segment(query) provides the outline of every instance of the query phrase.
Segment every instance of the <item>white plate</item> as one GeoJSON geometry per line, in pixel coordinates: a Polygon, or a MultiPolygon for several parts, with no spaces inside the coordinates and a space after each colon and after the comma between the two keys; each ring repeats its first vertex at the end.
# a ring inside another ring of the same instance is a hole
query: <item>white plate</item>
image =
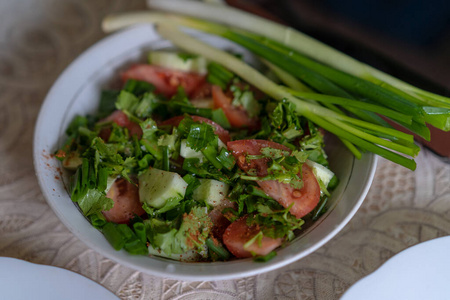
{"type": "MultiPolygon", "coordinates": [[[[377,157],[369,153],[364,153],[362,159],[358,160],[336,139],[327,140],[327,146],[331,168],[338,176],[340,183],[330,199],[331,209],[310,227],[305,230],[286,247],[279,250],[275,258],[266,263],[258,263],[248,259],[225,262],[205,263],[189,263],[169,260],[157,257],[133,256],[123,251],[115,251],[99,231],[92,226],[70,199],[67,189],[69,182],[68,175],[62,168],[60,162],[51,156],[62,144],[66,138],[64,131],[76,114],[83,115],[96,112],[101,89],[110,85],[112,81],[118,77],[119,71],[134,62],[144,60],[149,50],[164,49],[171,47],[170,43],[162,39],[150,25],[143,25],[124,30],[109,36],[88,49],[69,66],[57,80],[47,96],[40,112],[36,125],[34,140],[34,160],[36,172],[43,193],[49,204],[61,220],[77,237],[99,253],[121,264],[149,274],[185,280],[222,280],[255,275],[285,266],[311,253],[323,245],[338,233],[348,222],[357,211],[368,191],[374,175],[377,157]]],[[[244,59],[252,62],[252,56],[240,47],[220,38],[196,33],[200,39],[217,47],[244,54],[244,59]]]]}
{"type": "Polygon", "coordinates": [[[93,281],[74,272],[52,266],[40,265],[13,258],[0,257],[0,298],[11,300],[26,300],[33,299],[60,300],[103,299],[107,300],[112,299],[118,299],[115,295],[105,288],[93,281]]]}
{"type": "Polygon", "coordinates": [[[432,300],[446,299],[450,299],[450,236],[447,236],[422,243],[409,248],[401,252],[390,259],[377,270],[373,273],[355,283],[343,296],[340,300],[377,300],[381,299],[386,300],[397,300],[402,299],[415,300],[434,299],[432,300]]]}

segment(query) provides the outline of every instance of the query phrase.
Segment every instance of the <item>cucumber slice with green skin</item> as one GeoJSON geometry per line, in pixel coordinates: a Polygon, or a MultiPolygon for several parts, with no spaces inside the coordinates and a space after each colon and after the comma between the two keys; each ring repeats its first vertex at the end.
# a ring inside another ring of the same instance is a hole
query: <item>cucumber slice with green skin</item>
{"type": "Polygon", "coordinates": [[[151,51],[148,55],[148,59],[149,63],[155,65],[172,69],[188,72],[195,72],[203,74],[207,74],[207,60],[203,57],[198,56],[194,57],[187,56],[176,52],[164,51],[151,51]]]}
{"type": "Polygon", "coordinates": [[[215,207],[221,204],[228,194],[229,189],[229,185],[220,181],[215,180],[211,179],[199,179],[200,185],[194,191],[192,197],[194,200],[203,202],[210,206],[215,207]]]}
{"type": "Polygon", "coordinates": [[[334,175],[334,173],[330,170],[324,166],[315,162],[308,160],[307,159],[306,163],[309,167],[310,166],[314,174],[318,180],[321,180],[325,187],[328,187],[329,182],[330,182],[334,175]]]}
{"type": "MultiPolygon", "coordinates": [[[[199,158],[201,162],[205,158],[202,152],[201,151],[197,151],[186,145],[186,139],[182,139],[180,145],[180,156],[184,158],[199,158]]],[[[218,149],[219,151],[226,146],[219,138],[218,141],[218,149]]]]}
{"type": "Polygon", "coordinates": [[[172,172],[165,171],[153,168],[149,168],[139,176],[139,193],[140,201],[146,203],[150,206],[158,209],[164,207],[168,201],[172,202],[176,199],[183,199],[188,185],[179,174],[172,172]]]}

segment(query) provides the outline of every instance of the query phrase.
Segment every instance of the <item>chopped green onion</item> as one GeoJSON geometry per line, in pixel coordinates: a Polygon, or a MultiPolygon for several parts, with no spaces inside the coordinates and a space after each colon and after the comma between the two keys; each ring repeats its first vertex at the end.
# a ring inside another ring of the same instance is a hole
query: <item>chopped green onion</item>
{"type": "Polygon", "coordinates": [[[263,231],[259,231],[258,233],[244,244],[243,247],[245,250],[250,247],[250,246],[256,242],[260,248],[262,240],[264,236],[263,233],[263,231]]]}
{"type": "Polygon", "coordinates": [[[169,155],[170,157],[169,151],[169,147],[167,146],[161,146],[162,158],[162,164],[161,169],[165,171],[169,171],[170,166],[169,161],[169,155]]]}
{"type": "Polygon", "coordinates": [[[236,162],[234,156],[228,151],[224,148],[223,147],[220,151],[219,155],[215,158],[219,161],[222,166],[231,171],[235,165],[236,162]]]}
{"type": "Polygon", "coordinates": [[[188,183],[188,187],[186,189],[185,197],[191,197],[192,194],[195,189],[199,186],[200,186],[200,182],[197,178],[190,174],[185,174],[187,175],[183,176],[183,180],[187,183],[188,183]]]}
{"type": "Polygon", "coordinates": [[[337,186],[339,182],[339,180],[337,176],[335,174],[331,179],[327,186],[328,190],[332,190],[337,187],[337,186]]]}
{"type": "Polygon", "coordinates": [[[201,151],[203,154],[214,167],[218,169],[221,169],[223,165],[222,164],[218,159],[218,154],[215,146],[208,145],[201,151]]]}
{"type": "Polygon", "coordinates": [[[127,241],[131,239],[135,236],[134,232],[132,231],[128,225],[124,224],[118,224],[116,227],[118,231],[120,231],[125,239],[127,241]]]}
{"type": "Polygon", "coordinates": [[[123,234],[120,230],[118,230],[115,224],[110,222],[107,223],[107,224],[103,226],[102,231],[105,237],[115,250],[120,250],[124,247],[125,243],[125,238],[123,234]]]}
{"type": "Polygon", "coordinates": [[[133,224],[133,228],[136,235],[141,241],[145,243],[147,240],[145,227],[143,223],[141,222],[137,222],[133,224]]]}
{"type": "Polygon", "coordinates": [[[99,213],[96,213],[89,216],[89,218],[91,223],[95,228],[100,229],[105,225],[106,225],[107,222],[103,214],[99,213]]]}
{"type": "Polygon", "coordinates": [[[157,141],[153,143],[146,139],[142,138],[140,141],[141,145],[143,145],[147,151],[151,153],[157,160],[161,160],[162,158],[162,153],[161,148],[157,145],[157,141]]]}
{"type": "Polygon", "coordinates": [[[215,242],[212,238],[208,238],[206,241],[206,244],[210,250],[214,252],[218,256],[220,260],[228,260],[231,256],[231,254],[223,247],[219,244],[215,242]]]}
{"type": "Polygon", "coordinates": [[[273,199],[265,193],[261,188],[252,185],[248,185],[250,186],[247,186],[246,191],[250,194],[259,197],[267,199],[273,199]]]}
{"type": "Polygon", "coordinates": [[[252,259],[256,262],[266,262],[272,259],[277,255],[276,251],[271,251],[271,252],[264,256],[257,256],[252,259]]]}
{"type": "Polygon", "coordinates": [[[145,243],[140,240],[141,239],[135,238],[125,243],[124,248],[127,252],[133,255],[148,255],[148,249],[145,243]]]}
{"type": "Polygon", "coordinates": [[[100,168],[98,172],[98,182],[97,189],[100,191],[105,191],[107,187],[107,182],[109,174],[109,170],[106,168],[100,168]]]}
{"type": "Polygon", "coordinates": [[[149,167],[150,163],[153,159],[152,155],[149,154],[145,154],[143,158],[138,161],[139,168],[142,169],[147,169],[149,167]]]}

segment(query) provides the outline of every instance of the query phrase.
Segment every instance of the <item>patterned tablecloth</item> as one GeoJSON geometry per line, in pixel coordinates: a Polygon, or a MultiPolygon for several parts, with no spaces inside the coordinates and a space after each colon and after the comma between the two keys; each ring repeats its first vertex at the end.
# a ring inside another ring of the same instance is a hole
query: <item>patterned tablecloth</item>
{"type": "Polygon", "coordinates": [[[32,161],[32,144],[34,125],[39,110],[46,93],[56,78],[69,63],[89,46],[104,36],[99,25],[102,18],[109,13],[144,8],[144,1],[94,0],[1,0],[0,6],[0,256],[13,257],[37,263],[56,266],[72,270],[92,279],[118,295],[122,299],[336,299],[354,282],[378,268],[385,261],[403,249],[424,241],[450,234],[450,166],[426,150],[422,151],[417,160],[418,166],[416,171],[412,172],[383,159],[379,160],[374,183],[363,205],[352,220],[341,233],[320,249],[307,257],[282,269],[257,276],[231,281],[209,282],[184,282],[147,275],[119,265],[91,250],[70,233],[50,209],[40,191],[34,172],[32,161]]]}

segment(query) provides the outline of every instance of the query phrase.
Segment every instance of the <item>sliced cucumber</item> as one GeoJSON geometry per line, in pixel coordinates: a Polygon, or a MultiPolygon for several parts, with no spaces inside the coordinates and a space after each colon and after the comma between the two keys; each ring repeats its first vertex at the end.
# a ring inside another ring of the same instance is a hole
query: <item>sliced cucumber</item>
{"type": "Polygon", "coordinates": [[[329,182],[330,182],[334,175],[334,173],[330,170],[324,166],[318,163],[308,160],[307,159],[306,163],[309,167],[310,166],[314,174],[318,180],[321,180],[324,185],[325,188],[328,187],[329,182]]]}
{"type": "Polygon", "coordinates": [[[229,185],[220,181],[215,180],[211,179],[199,179],[200,185],[194,191],[192,197],[194,200],[203,202],[209,205],[214,207],[220,205],[227,195],[228,195],[229,185]]]}
{"type": "Polygon", "coordinates": [[[187,145],[187,141],[186,139],[182,139],[180,145],[180,156],[184,158],[198,158],[202,161],[204,157],[204,155],[200,152],[202,151],[197,151],[187,145]]]}
{"type": "Polygon", "coordinates": [[[195,72],[204,74],[207,73],[207,60],[203,57],[199,56],[193,57],[187,56],[180,53],[167,51],[151,51],[148,55],[148,59],[149,63],[155,65],[172,69],[189,72],[195,72]]]}
{"type": "Polygon", "coordinates": [[[165,171],[153,168],[150,168],[139,176],[139,193],[140,201],[146,203],[150,206],[158,209],[164,207],[169,200],[172,203],[182,199],[183,199],[188,185],[179,174],[172,172],[165,171]]]}

